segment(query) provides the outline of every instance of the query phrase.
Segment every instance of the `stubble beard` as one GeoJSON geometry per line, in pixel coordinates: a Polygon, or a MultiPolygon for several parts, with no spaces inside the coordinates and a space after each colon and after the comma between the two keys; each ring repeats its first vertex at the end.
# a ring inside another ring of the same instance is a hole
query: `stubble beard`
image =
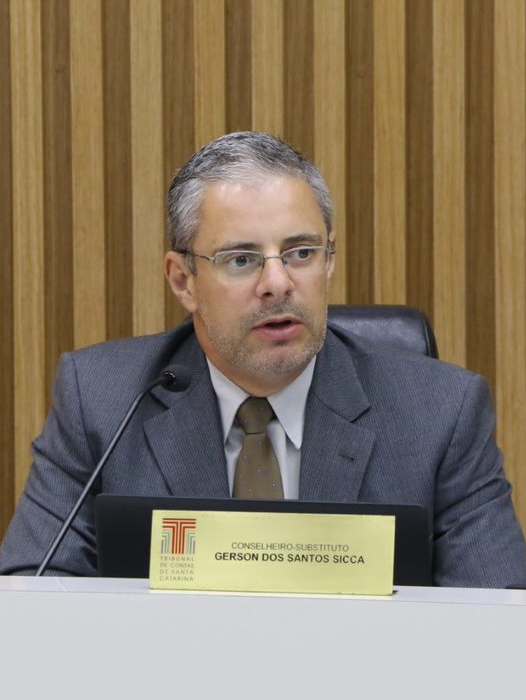
{"type": "Polygon", "coordinates": [[[303,368],[321,349],[325,341],[327,321],[327,315],[320,319],[303,307],[293,302],[284,302],[255,313],[244,316],[239,321],[236,334],[229,331],[210,318],[206,305],[201,304],[199,311],[204,328],[211,344],[222,359],[238,370],[257,375],[275,375],[279,376],[291,374],[303,368]],[[252,329],[267,318],[279,315],[291,315],[298,319],[309,332],[306,342],[295,350],[288,348],[289,342],[276,343],[269,347],[252,347],[247,339],[252,329]]]}

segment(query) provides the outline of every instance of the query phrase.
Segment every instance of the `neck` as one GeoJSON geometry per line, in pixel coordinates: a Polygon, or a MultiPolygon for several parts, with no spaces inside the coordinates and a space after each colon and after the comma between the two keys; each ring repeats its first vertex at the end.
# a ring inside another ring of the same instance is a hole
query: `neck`
{"type": "Polygon", "coordinates": [[[225,368],[220,362],[215,361],[215,358],[208,357],[209,361],[229,380],[251,396],[260,397],[267,397],[277,393],[290,384],[304,371],[305,367],[300,368],[294,372],[286,375],[280,374],[257,374],[257,376],[252,376],[247,373],[232,372],[229,367],[225,368]]]}

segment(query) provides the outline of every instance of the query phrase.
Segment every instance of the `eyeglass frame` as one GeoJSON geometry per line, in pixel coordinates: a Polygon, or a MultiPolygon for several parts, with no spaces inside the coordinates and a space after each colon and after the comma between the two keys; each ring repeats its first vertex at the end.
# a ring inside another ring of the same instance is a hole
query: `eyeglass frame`
{"type": "Polygon", "coordinates": [[[327,266],[331,256],[335,254],[334,242],[329,240],[326,246],[319,245],[317,246],[304,245],[291,248],[284,251],[278,255],[264,255],[261,251],[249,250],[239,250],[235,249],[219,251],[212,256],[196,253],[187,249],[179,248],[174,248],[172,251],[184,255],[188,255],[192,257],[204,259],[212,263],[216,270],[216,256],[231,253],[257,255],[263,262],[258,266],[260,274],[263,269],[265,264],[268,259],[280,259],[287,274],[289,274],[288,269],[289,263],[284,260],[283,256],[293,251],[302,250],[325,250],[327,257],[327,266]]]}

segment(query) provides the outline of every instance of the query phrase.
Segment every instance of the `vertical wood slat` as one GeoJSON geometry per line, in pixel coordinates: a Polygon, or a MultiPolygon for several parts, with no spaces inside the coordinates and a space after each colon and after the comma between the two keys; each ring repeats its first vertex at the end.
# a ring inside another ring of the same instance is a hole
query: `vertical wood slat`
{"type": "Polygon", "coordinates": [[[406,0],[405,14],[406,78],[406,103],[405,107],[406,123],[406,283],[406,303],[424,309],[433,321],[433,217],[434,207],[433,172],[433,0],[406,0]]]}
{"type": "Polygon", "coordinates": [[[404,0],[377,0],[374,5],[374,126],[375,148],[375,302],[380,303],[405,303],[406,298],[405,231],[406,226],[405,155],[405,80],[404,53],[405,45],[404,16],[404,0]]]}
{"type": "Polygon", "coordinates": [[[69,5],[59,0],[45,0],[42,5],[42,19],[41,23],[42,43],[43,137],[43,158],[44,162],[43,183],[44,205],[44,272],[46,404],[49,403],[52,381],[58,356],[73,347],[73,300],[71,292],[73,284],[72,261],[72,198],[70,60],[69,31],[69,5]]]}
{"type": "Polygon", "coordinates": [[[346,13],[347,95],[347,141],[346,162],[347,180],[345,193],[348,204],[346,220],[347,256],[346,262],[348,295],[347,302],[357,304],[373,303],[374,299],[375,266],[374,262],[375,246],[374,236],[375,228],[374,137],[374,18],[373,5],[367,0],[351,0],[346,13]]]}
{"type": "Polygon", "coordinates": [[[103,153],[99,152],[99,157],[103,156],[104,187],[105,291],[106,335],[113,338],[127,337],[133,333],[133,275],[132,246],[127,237],[132,229],[132,203],[131,186],[132,176],[130,106],[130,15],[129,0],[114,0],[101,3],[102,47],[103,153]]]}
{"type": "Polygon", "coordinates": [[[162,14],[161,22],[162,30],[161,42],[162,52],[161,62],[162,82],[162,104],[158,107],[162,110],[163,126],[163,145],[164,161],[163,176],[165,189],[174,172],[194,152],[195,134],[194,106],[195,102],[194,57],[194,12],[192,0],[182,0],[176,3],[163,2],[161,6],[162,14]]]}
{"type": "Polygon", "coordinates": [[[251,52],[250,56],[251,64],[252,119],[251,128],[279,135],[283,134],[284,126],[284,88],[283,79],[284,61],[283,8],[281,0],[252,0],[251,52]]]}
{"type": "Polygon", "coordinates": [[[434,271],[434,327],[442,356],[452,362],[462,365],[466,363],[466,260],[464,231],[465,227],[465,60],[465,13],[463,0],[435,0],[434,7],[433,52],[434,56],[433,95],[434,126],[433,137],[433,184],[435,203],[433,219],[434,271]]]}
{"type": "Polygon", "coordinates": [[[526,135],[526,20],[525,3],[521,0],[495,4],[495,228],[496,256],[496,374],[498,378],[496,397],[499,442],[505,454],[507,474],[515,484],[515,501],[521,512],[526,513],[526,377],[524,362],[526,355],[526,135]],[[515,425],[523,425],[523,430],[516,430],[515,425]],[[522,357],[522,363],[516,361],[522,357]]]}
{"type": "Polygon", "coordinates": [[[252,87],[252,3],[245,0],[226,0],[225,9],[226,94],[225,120],[227,132],[245,131],[251,129],[252,119],[252,101],[251,97],[252,87]]]}
{"type": "Polygon", "coordinates": [[[10,11],[8,3],[0,3],[0,98],[4,107],[0,112],[0,146],[3,156],[0,160],[0,210],[3,214],[0,218],[0,291],[0,359],[4,371],[0,375],[0,539],[8,524],[14,502],[15,488],[15,461],[14,438],[15,409],[14,402],[14,360],[13,277],[12,160],[11,104],[10,11]]]}
{"type": "Polygon", "coordinates": [[[44,326],[44,248],[42,107],[41,64],[41,4],[32,0],[21,0],[10,5],[11,68],[12,72],[12,156],[14,323],[15,492],[18,497],[22,490],[30,460],[29,444],[40,430],[44,416],[45,331],[44,326]]]}
{"type": "Polygon", "coordinates": [[[284,94],[284,115],[283,136],[293,147],[299,150],[310,159],[314,159],[314,127],[312,119],[314,112],[314,103],[313,84],[314,80],[313,47],[314,28],[313,23],[313,0],[283,0],[283,13],[284,62],[283,66],[284,94]],[[304,115],[310,115],[307,120],[304,115]]]}
{"type": "Polygon", "coordinates": [[[225,91],[226,84],[225,67],[225,13],[224,0],[194,0],[195,97],[195,147],[199,148],[210,140],[219,136],[225,132],[226,125],[225,110],[226,106],[225,91]]]}
{"type": "Polygon", "coordinates": [[[493,87],[494,7],[493,0],[480,0],[476,3],[466,2],[466,218],[465,227],[466,249],[466,296],[467,300],[466,331],[467,362],[471,369],[484,375],[495,390],[495,300],[494,259],[494,160],[493,87]]]}
{"type": "MultiPolygon", "coordinates": [[[[162,104],[158,107],[162,111],[163,127],[163,182],[165,191],[173,174],[193,153],[196,141],[195,128],[194,13],[193,0],[180,0],[176,3],[162,2],[162,104]]],[[[165,285],[164,299],[165,315],[164,323],[167,328],[175,326],[185,318],[186,313],[182,306],[177,303],[169,287],[165,285]]]]}
{"type": "Polygon", "coordinates": [[[164,281],[161,273],[164,248],[164,223],[163,206],[164,198],[162,138],[162,119],[159,107],[162,102],[161,60],[161,1],[155,0],[145,3],[141,0],[131,0],[131,94],[132,186],[133,230],[131,238],[133,242],[133,334],[138,335],[163,331],[164,327],[164,281]]]}
{"type": "Polygon", "coordinates": [[[100,0],[74,0],[70,6],[72,113],[73,226],[74,282],[74,336],[76,348],[101,341],[106,338],[105,289],[105,273],[103,133],[102,70],[102,24],[100,0]]]}
{"type": "Polygon", "coordinates": [[[345,77],[345,4],[340,0],[314,0],[314,149],[316,162],[323,174],[332,193],[335,207],[335,216],[334,227],[338,236],[335,272],[331,282],[330,299],[332,303],[346,303],[346,237],[345,166],[346,144],[345,112],[346,102],[345,77]]]}

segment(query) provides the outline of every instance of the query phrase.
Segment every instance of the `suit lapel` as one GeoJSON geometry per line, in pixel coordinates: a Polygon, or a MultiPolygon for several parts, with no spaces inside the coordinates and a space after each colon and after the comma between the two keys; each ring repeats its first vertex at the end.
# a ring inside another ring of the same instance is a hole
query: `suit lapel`
{"type": "Polygon", "coordinates": [[[354,363],[349,361],[349,350],[329,332],[324,347],[318,357],[306,409],[300,476],[300,499],[318,501],[350,502],[358,500],[360,487],[373,449],[375,438],[374,433],[358,426],[353,422],[369,408],[369,403],[356,374],[354,363]]]}
{"type": "Polygon", "coordinates": [[[212,498],[228,498],[229,490],[217,400],[210,381],[207,364],[195,340],[190,347],[177,355],[176,361],[186,365],[192,372],[193,381],[189,389],[181,393],[171,393],[159,387],[151,392],[168,409],[145,422],[144,427],[147,442],[171,492],[177,496],[212,498]]]}
{"type": "MultiPolygon", "coordinates": [[[[369,403],[358,378],[348,348],[329,331],[326,342],[318,357],[306,408],[300,477],[299,495],[302,500],[345,502],[358,500],[360,487],[374,446],[375,434],[355,424],[356,419],[369,409],[369,403]]],[[[218,407],[204,356],[195,339],[186,341],[173,359],[187,366],[192,372],[193,380],[189,389],[179,395],[158,387],[151,392],[166,409],[144,423],[144,428],[147,442],[172,494],[179,496],[229,498],[229,491],[218,407]]]]}

